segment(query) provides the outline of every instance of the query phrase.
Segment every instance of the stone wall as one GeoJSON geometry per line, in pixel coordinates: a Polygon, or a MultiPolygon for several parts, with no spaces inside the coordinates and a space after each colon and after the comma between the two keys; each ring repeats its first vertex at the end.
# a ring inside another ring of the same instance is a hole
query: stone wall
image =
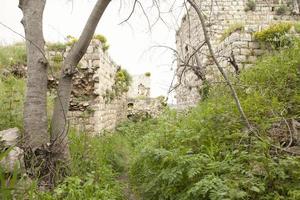
{"type": "MultiPolygon", "coordinates": [[[[269,0],[256,0],[256,9],[253,11],[245,11],[248,0],[222,0],[214,1],[207,0],[203,1],[197,1],[207,18],[207,25],[211,39],[212,44],[218,59],[227,72],[236,73],[237,71],[230,63],[230,58],[234,58],[239,71],[252,65],[257,59],[261,55],[267,50],[254,40],[253,33],[261,30],[269,25],[280,21],[289,22],[294,22],[300,19],[298,15],[292,15],[292,11],[296,9],[292,3],[284,3],[287,1],[283,1],[269,0]],[[230,35],[225,40],[221,40],[223,33],[230,27],[236,24],[242,24],[244,31],[237,31],[230,35]],[[286,5],[287,9],[286,13],[282,15],[278,15],[277,10],[282,4],[286,5]]],[[[182,65],[182,61],[187,61],[194,51],[200,47],[204,40],[203,32],[198,17],[191,7],[182,19],[182,23],[176,34],[176,44],[179,55],[177,73],[177,79],[180,83],[176,90],[176,96],[178,107],[194,106],[201,98],[199,91],[203,82],[195,73],[193,70],[186,70],[182,65]]],[[[197,53],[199,64],[193,56],[190,60],[189,64],[196,65],[201,67],[200,71],[204,74],[207,80],[211,80],[215,78],[218,73],[217,69],[208,53],[207,47],[205,46],[197,53]]]]}
{"type": "MultiPolygon", "coordinates": [[[[126,94],[121,95],[112,99],[107,96],[109,92],[113,90],[113,86],[115,83],[115,76],[120,67],[115,64],[109,56],[107,52],[103,51],[101,42],[97,40],[92,40],[85,54],[79,64],[73,80],[73,86],[70,104],[69,117],[71,126],[76,128],[81,131],[86,131],[95,134],[97,134],[104,130],[110,130],[115,129],[116,125],[127,118],[127,98],[126,94]]],[[[63,52],[58,52],[48,51],[49,60],[53,60],[54,57],[62,53],[65,57],[67,53],[63,52]]],[[[49,87],[54,88],[58,83],[57,78],[49,76],[49,87]]]]}
{"type": "Polygon", "coordinates": [[[148,118],[154,118],[160,115],[163,111],[166,106],[166,100],[163,96],[155,98],[144,97],[134,98],[130,98],[128,99],[128,103],[127,118],[136,121],[142,120],[148,118]]]}

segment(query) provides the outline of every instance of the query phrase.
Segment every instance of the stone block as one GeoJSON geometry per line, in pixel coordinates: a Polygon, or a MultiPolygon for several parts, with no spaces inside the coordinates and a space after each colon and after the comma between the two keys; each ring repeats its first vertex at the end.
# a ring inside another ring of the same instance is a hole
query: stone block
{"type": "Polygon", "coordinates": [[[248,48],[248,42],[246,41],[239,41],[237,42],[236,42],[233,44],[239,48],[248,48]]]}
{"type": "Polygon", "coordinates": [[[3,141],[5,146],[14,146],[16,145],[18,141],[17,140],[19,136],[19,132],[18,128],[12,128],[10,129],[5,130],[1,131],[0,132],[0,141],[3,141]]]}
{"type": "Polygon", "coordinates": [[[239,62],[246,62],[247,59],[245,55],[238,55],[240,56],[236,56],[236,61],[239,62]]]}
{"type": "Polygon", "coordinates": [[[257,61],[257,57],[255,56],[249,56],[247,59],[247,61],[253,63],[257,61]]]}
{"type": "Polygon", "coordinates": [[[241,55],[251,55],[251,50],[247,49],[243,49],[245,48],[241,49],[241,55]]]}
{"type": "Polygon", "coordinates": [[[266,51],[261,49],[257,49],[253,51],[255,55],[259,56],[264,54],[266,51]]]}
{"type": "Polygon", "coordinates": [[[90,45],[87,49],[86,53],[89,53],[87,54],[93,53],[94,49],[94,47],[90,45]]]}
{"type": "Polygon", "coordinates": [[[257,42],[249,42],[249,48],[254,49],[259,49],[260,48],[260,44],[257,42]]]}

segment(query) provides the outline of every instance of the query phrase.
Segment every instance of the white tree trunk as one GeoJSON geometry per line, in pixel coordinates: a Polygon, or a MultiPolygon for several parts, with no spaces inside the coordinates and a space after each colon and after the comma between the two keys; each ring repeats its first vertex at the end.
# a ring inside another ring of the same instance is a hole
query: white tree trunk
{"type": "Polygon", "coordinates": [[[45,44],[43,34],[43,13],[46,1],[47,0],[19,0],[19,6],[23,13],[22,23],[24,27],[25,32],[27,55],[27,66],[28,70],[27,75],[27,88],[24,109],[24,125],[26,142],[26,146],[30,148],[34,151],[49,141],[49,136],[47,132],[47,83],[47,61],[44,55],[44,46],[45,44]]]}

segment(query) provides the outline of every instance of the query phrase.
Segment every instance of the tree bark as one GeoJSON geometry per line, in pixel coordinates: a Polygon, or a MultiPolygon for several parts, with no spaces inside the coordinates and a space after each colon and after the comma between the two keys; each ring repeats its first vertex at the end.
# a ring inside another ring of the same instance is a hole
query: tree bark
{"type": "Polygon", "coordinates": [[[212,57],[218,69],[222,75],[225,80],[225,81],[230,89],[230,90],[235,101],[237,107],[242,119],[249,130],[253,129],[252,128],[246,116],[242,107],[239,99],[234,87],[233,86],[230,81],[225,72],[218,61],[212,47],[209,34],[208,33],[203,14],[202,15],[201,11],[196,3],[192,0],[186,0],[189,2],[196,12],[200,20],[204,35],[205,40],[209,50],[210,54],[212,57]]]}
{"type": "Polygon", "coordinates": [[[19,0],[19,7],[23,13],[23,18],[21,22],[24,26],[26,42],[27,60],[27,89],[24,108],[24,123],[26,147],[30,148],[34,152],[36,149],[49,142],[49,136],[47,132],[47,69],[48,63],[44,53],[44,47],[45,43],[43,35],[43,13],[46,2],[46,0],[19,0]]]}
{"type": "Polygon", "coordinates": [[[51,142],[58,154],[58,159],[69,159],[68,141],[67,137],[68,127],[68,123],[67,116],[69,108],[70,97],[72,88],[72,78],[74,74],[75,68],[85,53],[93,37],[96,28],[100,19],[111,0],[98,0],[95,5],[84,28],[78,41],[74,45],[71,49],[64,62],[58,87],[58,96],[55,102],[51,125],[51,142]]]}

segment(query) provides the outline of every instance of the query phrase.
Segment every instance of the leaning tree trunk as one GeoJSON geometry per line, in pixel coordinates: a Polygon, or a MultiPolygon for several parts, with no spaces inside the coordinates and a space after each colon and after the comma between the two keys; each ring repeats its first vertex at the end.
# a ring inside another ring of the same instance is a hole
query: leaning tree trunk
{"type": "Polygon", "coordinates": [[[236,91],[229,79],[227,75],[221,66],[219,62],[216,57],[215,53],[214,53],[210,38],[208,31],[206,26],[205,19],[200,9],[196,3],[192,0],[187,0],[194,9],[196,12],[201,23],[201,24],[203,31],[205,41],[208,47],[209,52],[213,59],[219,71],[223,77],[230,90],[235,101],[237,107],[242,119],[246,126],[249,130],[252,130],[251,124],[250,123],[244,112],[243,107],[242,107],[236,91]]]}
{"type": "Polygon", "coordinates": [[[24,108],[24,121],[25,137],[26,147],[29,148],[32,152],[49,142],[49,136],[47,132],[47,68],[48,64],[44,52],[44,47],[45,43],[43,35],[43,13],[46,2],[46,0],[19,0],[19,7],[23,13],[23,18],[21,22],[23,24],[25,32],[27,55],[27,89],[24,108]]]}
{"type": "Polygon", "coordinates": [[[74,45],[71,49],[64,62],[63,65],[58,87],[58,96],[55,102],[51,125],[51,142],[53,145],[54,149],[57,153],[57,159],[62,160],[68,159],[69,157],[68,142],[67,138],[68,126],[67,114],[69,109],[69,105],[72,86],[72,78],[74,74],[75,68],[85,53],[93,37],[96,28],[101,17],[111,0],[98,0],[86,24],[78,41],[74,45]]]}

